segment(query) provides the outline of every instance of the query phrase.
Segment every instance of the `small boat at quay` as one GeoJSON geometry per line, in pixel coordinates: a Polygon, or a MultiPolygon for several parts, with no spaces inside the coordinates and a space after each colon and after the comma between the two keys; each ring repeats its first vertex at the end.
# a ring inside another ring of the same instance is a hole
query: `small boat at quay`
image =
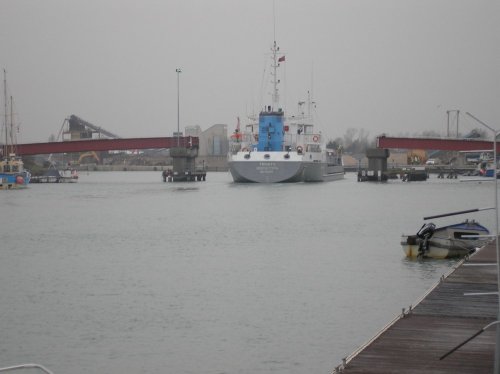
{"type": "Polygon", "coordinates": [[[0,189],[18,189],[27,187],[30,182],[31,175],[29,171],[24,169],[23,162],[21,158],[16,156],[16,155],[12,153],[7,157],[0,161],[0,189]]]}
{"type": "Polygon", "coordinates": [[[15,136],[13,118],[12,97],[10,101],[11,105],[10,114],[10,127],[8,123],[8,104],[7,93],[6,72],[4,68],[4,93],[5,113],[3,130],[5,135],[5,142],[2,151],[2,157],[0,161],[0,190],[14,189],[18,189],[27,187],[30,181],[31,175],[29,171],[24,169],[24,165],[22,159],[15,154],[15,136]]]}
{"type": "MultiPolygon", "coordinates": [[[[415,235],[402,235],[401,244],[404,252],[407,257],[418,258],[429,258],[440,259],[466,256],[471,254],[488,243],[492,240],[489,230],[485,227],[474,220],[467,219],[460,223],[438,227],[433,222],[425,223],[415,235]]],[[[477,211],[485,209],[474,209],[465,211],[424,218],[424,220],[477,211]]]]}
{"type": "Polygon", "coordinates": [[[30,183],[76,183],[79,177],[78,174],[78,170],[69,168],[63,169],[58,169],[54,167],[50,167],[43,175],[35,175],[31,177],[30,183]]]}
{"type": "Polygon", "coordinates": [[[462,257],[471,254],[488,243],[492,239],[483,237],[489,234],[489,230],[473,220],[466,220],[461,223],[437,228],[433,223],[428,223],[423,226],[416,235],[402,236],[401,244],[407,257],[424,257],[439,259],[455,257],[462,257]]]}
{"type": "Polygon", "coordinates": [[[323,182],[344,179],[344,169],[341,150],[326,149],[324,138],[320,132],[315,132],[311,110],[313,103],[308,93],[308,113],[301,112],[301,108],[306,102],[299,102],[299,115],[286,117],[284,111],[279,105],[279,100],[277,72],[281,62],[285,62],[285,56],[278,57],[279,48],[275,41],[272,49],[272,81],[273,85],[272,104],[264,108],[260,113],[258,118],[250,117],[250,123],[241,131],[239,120],[231,139],[228,157],[228,167],[235,183],[241,183],[323,182]]]}

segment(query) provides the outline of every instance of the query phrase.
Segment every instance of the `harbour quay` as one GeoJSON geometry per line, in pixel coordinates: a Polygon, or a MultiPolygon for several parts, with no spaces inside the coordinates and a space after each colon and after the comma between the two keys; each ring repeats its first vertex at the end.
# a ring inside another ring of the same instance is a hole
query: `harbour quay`
{"type": "Polygon", "coordinates": [[[373,374],[408,373],[416,374],[423,373],[491,373],[494,369],[494,358],[496,334],[496,325],[489,325],[497,320],[498,307],[496,247],[494,241],[469,257],[462,260],[432,288],[413,305],[402,308],[401,313],[371,339],[354,352],[342,360],[342,363],[333,369],[333,373],[375,373],[373,374]]]}

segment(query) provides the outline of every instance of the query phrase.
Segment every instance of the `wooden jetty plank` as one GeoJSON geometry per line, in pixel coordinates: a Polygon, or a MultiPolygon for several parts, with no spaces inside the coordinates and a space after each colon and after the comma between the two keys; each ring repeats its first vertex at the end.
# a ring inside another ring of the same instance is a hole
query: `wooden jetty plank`
{"type": "Polygon", "coordinates": [[[498,309],[497,282],[496,250],[495,243],[491,243],[468,259],[433,289],[409,312],[403,315],[376,338],[358,352],[347,358],[344,363],[335,368],[333,372],[352,373],[369,373],[378,374],[407,373],[411,374],[432,373],[446,374],[451,373],[489,373],[493,372],[496,332],[493,326],[443,360],[438,359],[443,355],[490,323],[496,320],[498,309]],[[466,295],[469,293],[486,293],[479,295],[466,295]]]}
{"type": "Polygon", "coordinates": [[[434,318],[420,317],[403,318],[392,328],[387,331],[368,348],[348,364],[344,372],[349,373],[458,373],[477,373],[486,372],[491,373],[494,353],[494,331],[488,331],[460,349],[447,359],[440,361],[440,357],[456,345],[455,342],[463,341],[462,331],[467,338],[483,327],[481,320],[450,319],[448,323],[444,324],[434,318]],[[462,329],[460,335],[457,331],[457,327],[462,329]]]}
{"type": "Polygon", "coordinates": [[[472,263],[481,262],[485,262],[496,263],[496,250],[495,243],[494,241],[488,245],[484,248],[476,253],[472,256],[470,258],[468,262],[472,263]]]}
{"type": "Polygon", "coordinates": [[[432,316],[441,316],[446,317],[450,315],[462,317],[475,318],[491,318],[490,322],[496,319],[498,308],[497,295],[466,296],[465,293],[481,293],[496,292],[497,288],[496,285],[444,282],[432,292],[417,306],[413,309],[413,314],[432,316]]]}

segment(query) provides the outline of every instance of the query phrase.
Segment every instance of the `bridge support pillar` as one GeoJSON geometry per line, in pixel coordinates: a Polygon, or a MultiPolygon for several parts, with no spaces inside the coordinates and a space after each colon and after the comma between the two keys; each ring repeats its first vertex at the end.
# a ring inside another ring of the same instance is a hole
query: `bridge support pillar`
{"type": "Polygon", "coordinates": [[[359,170],[358,175],[358,181],[387,181],[387,160],[390,154],[389,149],[372,148],[374,149],[366,149],[366,155],[368,159],[368,167],[366,171],[359,170]]]}
{"type": "Polygon", "coordinates": [[[205,180],[206,176],[205,170],[200,171],[196,169],[196,158],[198,154],[198,148],[195,147],[191,148],[178,147],[170,148],[170,156],[172,157],[173,167],[171,178],[168,178],[172,181],[196,181],[205,180]]]}

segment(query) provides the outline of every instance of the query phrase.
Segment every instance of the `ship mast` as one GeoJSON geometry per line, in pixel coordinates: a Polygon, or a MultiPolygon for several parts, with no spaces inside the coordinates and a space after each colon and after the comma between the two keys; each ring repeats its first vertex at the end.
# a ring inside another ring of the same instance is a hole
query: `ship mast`
{"type": "Polygon", "coordinates": [[[273,61],[273,82],[272,80],[273,86],[272,103],[274,108],[277,110],[277,108],[279,101],[279,96],[278,85],[279,81],[277,77],[277,69],[279,65],[277,57],[277,52],[279,51],[279,47],[277,47],[277,44],[275,40],[274,42],[272,50],[271,48],[273,55],[272,57],[273,61]]]}
{"type": "Polygon", "coordinates": [[[273,91],[272,98],[273,110],[278,110],[279,96],[278,85],[279,81],[277,77],[277,69],[279,65],[279,61],[277,55],[279,48],[276,42],[276,28],[275,5],[275,1],[273,1],[273,31],[274,43],[272,49],[271,47],[273,64],[272,63],[273,73],[273,91]]]}

